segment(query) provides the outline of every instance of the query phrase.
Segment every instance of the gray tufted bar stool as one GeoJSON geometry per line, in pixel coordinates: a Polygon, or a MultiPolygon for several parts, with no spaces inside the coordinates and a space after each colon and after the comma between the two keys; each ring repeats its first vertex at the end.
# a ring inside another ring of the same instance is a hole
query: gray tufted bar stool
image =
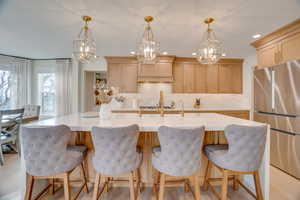
{"type": "Polygon", "coordinates": [[[156,192],[159,184],[158,200],[163,200],[164,196],[164,189],[166,184],[172,184],[185,183],[185,191],[189,191],[190,186],[189,179],[193,179],[194,189],[194,195],[196,200],[200,200],[199,172],[201,163],[201,153],[204,137],[205,130],[203,126],[198,128],[188,129],[175,128],[163,126],[159,128],[158,135],[160,145],[160,149],[153,148],[152,161],[153,166],[157,171],[155,183],[154,188],[156,192]],[[175,179],[176,178],[180,177],[182,180],[165,180],[169,177],[175,179]]]}
{"type": "Polygon", "coordinates": [[[203,148],[208,159],[208,163],[205,176],[204,189],[207,190],[209,186],[217,197],[222,200],[227,200],[228,180],[233,180],[233,186],[234,190],[238,190],[239,185],[243,187],[251,196],[258,200],[263,200],[263,197],[260,184],[259,169],[262,161],[265,148],[267,132],[267,126],[258,126],[254,127],[252,126],[230,125],[225,128],[225,135],[229,145],[208,145],[203,148]],[[256,195],[251,192],[246,186],[239,181],[238,176],[240,175],[253,175],[256,189],[256,195]],[[210,178],[211,167],[214,166],[222,172],[222,178],[210,178]],[[216,192],[214,188],[210,183],[215,181],[222,181],[221,195],[216,192]]]}
{"type": "Polygon", "coordinates": [[[93,200],[97,200],[102,194],[105,188],[107,190],[110,183],[122,181],[128,181],[126,180],[118,180],[115,178],[127,177],[129,182],[130,188],[130,200],[136,200],[137,194],[140,190],[140,177],[139,168],[141,164],[142,160],[142,154],[138,152],[137,148],[137,144],[139,133],[139,129],[138,125],[130,125],[132,126],[113,128],[106,128],[92,127],[92,138],[95,150],[92,162],[96,172],[95,182],[94,187],[93,200]],[[101,187],[101,191],[99,191],[99,186],[102,179],[105,184],[101,187]]]}
{"type": "Polygon", "coordinates": [[[44,190],[43,190],[33,199],[38,199],[48,191],[52,194],[54,194],[56,184],[61,184],[55,179],[63,179],[64,193],[65,200],[71,200],[70,187],[70,175],[74,170],[75,168],[79,167],[81,175],[82,183],[79,191],[75,195],[74,200],[78,197],[82,190],[85,189],[87,193],[88,190],[84,167],[83,163],[86,155],[87,148],[84,146],[67,146],[71,136],[71,132],[70,128],[64,125],[58,125],[60,126],[34,128],[26,127],[22,127],[21,131],[22,139],[21,138],[27,176],[26,195],[25,200],[31,200],[33,187],[35,180],[42,179],[48,179],[49,183],[44,190]]]}

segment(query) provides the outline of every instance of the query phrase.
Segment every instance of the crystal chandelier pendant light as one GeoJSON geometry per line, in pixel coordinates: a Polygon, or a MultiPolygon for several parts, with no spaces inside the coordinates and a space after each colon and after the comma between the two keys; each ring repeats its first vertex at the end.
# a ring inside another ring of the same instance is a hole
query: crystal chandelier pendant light
{"type": "Polygon", "coordinates": [[[91,31],[89,27],[88,28],[88,23],[93,20],[92,19],[90,16],[83,16],[82,18],[85,23],[86,24],[82,27],[80,32],[77,38],[73,42],[73,55],[75,59],[83,63],[86,63],[93,62],[98,58],[96,54],[96,44],[94,39],[93,39],[91,31]]]}
{"type": "Polygon", "coordinates": [[[217,63],[222,56],[223,54],[224,56],[223,52],[222,43],[217,39],[213,30],[213,29],[210,28],[210,24],[214,22],[214,19],[212,18],[209,18],[205,19],[204,23],[208,25],[208,28],[204,35],[204,36],[199,49],[198,52],[197,60],[202,64],[213,64],[217,63]]]}
{"type": "Polygon", "coordinates": [[[148,16],[144,18],[144,19],[146,23],[143,35],[142,41],[138,44],[137,51],[137,58],[139,62],[146,64],[150,64],[155,63],[159,55],[159,42],[154,41],[154,37],[150,24],[153,20],[153,18],[152,16],[148,16]]]}

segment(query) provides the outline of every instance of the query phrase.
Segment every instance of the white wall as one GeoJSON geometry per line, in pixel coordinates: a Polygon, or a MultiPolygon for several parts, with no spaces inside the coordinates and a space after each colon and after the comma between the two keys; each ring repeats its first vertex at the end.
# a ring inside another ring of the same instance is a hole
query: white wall
{"type": "Polygon", "coordinates": [[[253,116],[252,117],[253,105],[253,72],[254,68],[257,64],[256,52],[253,49],[253,53],[245,58],[244,60],[244,64],[243,68],[244,70],[243,76],[244,82],[244,93],[245,97],[249,99],[250,111],[251,109],[250,116],[251,120],[253,116]]]}

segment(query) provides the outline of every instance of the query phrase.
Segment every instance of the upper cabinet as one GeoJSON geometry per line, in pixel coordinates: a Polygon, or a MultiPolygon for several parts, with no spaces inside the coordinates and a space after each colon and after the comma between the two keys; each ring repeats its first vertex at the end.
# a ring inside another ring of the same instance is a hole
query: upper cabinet
{"type": "Polygon", "coordinates": [[[109,86],[118,87],[122,93],[136,93],[137,91],[138,64],[135,58],[133,57],[105,57],[107,61],[108,65],[107,73],[108,75],[107,77],[109,86]]]}
{"type": "Polygon", "coordinates": [[[229,62],[230,63],[225,63],[219,64],[218,68],[218,93],[242,93],[242,75],[243,77],[242,68],[242,61],[241,63],[229,62]]]}
{"type": "Polygon", "coordinates": [[[172,82],[173,80],[173,75],[172,70],[173,62],[175,58],[175,56],[160,56],[158,60],[155,64],[138,64],[138,82],[172,82]]]}
{"type": "Polygon", "coordinates": [[[243,59],[221,59],[217,64],[211,65],[202,65],[198,63],[196,59],[192,58],[176,58],[175,63],[173,66],[173,75],[174,79],[173,84],[173,92],[176,93],[242,93],[242,71],[243,59]]]}
{"type": "Polygon", "coordinates": [[[172,86],[173,93],[242,93],[242,77],[243,59],[221,59],[218,63],[211,65],[202,65],[194,58],[186,58],[171,56],[162,56],[156,64],[147,65],[138,63],[135,57],[105,57],[108,64],[108,70],[107,74],[108,84],[115,87],[118,87],[122,93],[137,93],[138,83],[147,82],[169,82],[172,86]]]}
{"type": "Polygon", "coordinates": [[[258,68],[270,67],[279,64],[286,62],[291,60],[300,59],[300,19],[299,19],[277,30],[272,33],[267,35],[251,44],[253,46],[257,49],[257,58],[258,68]]]}

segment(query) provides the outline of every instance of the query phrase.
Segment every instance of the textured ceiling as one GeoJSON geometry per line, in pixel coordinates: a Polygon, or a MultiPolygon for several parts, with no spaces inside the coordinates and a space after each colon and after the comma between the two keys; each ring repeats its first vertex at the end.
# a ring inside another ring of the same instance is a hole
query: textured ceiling
{"type": "Polygon", "coordinates": [[[136,43],[141,37],[143,29],[143,16],[152,15],[155,19],[152,25],[155,37],[161,44],[161,50],[173,55],[184,56],[190,56],[198,47],[203,33],[206,28],[202,21],[207,17],[214,17],[216,21],[213,26],[219,39],[223,41],[227,57],[245,57],[254,51],[248,44],[253,40],[251,36],[256,33],[266,34],[300,17],[300,0],[21,0],[0,0],[0,53],[35,58],[71,57],[72,48],[72,39],[76,37],[82,24],[81,15],[90,15],[95,19],[91,24],[94,36],[97,42],[98,55],[123,56],[129,55],[130,51],[135,50],[136,43]]]}

